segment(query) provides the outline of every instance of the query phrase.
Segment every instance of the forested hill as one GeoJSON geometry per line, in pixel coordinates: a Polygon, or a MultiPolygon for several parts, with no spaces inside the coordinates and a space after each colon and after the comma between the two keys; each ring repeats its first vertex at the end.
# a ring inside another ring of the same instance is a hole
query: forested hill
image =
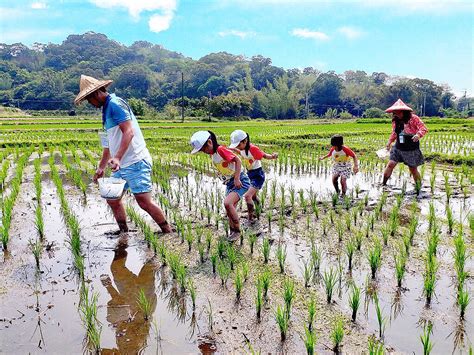
{"type": "Polygon", "coordinates": [[[246,115],[251,117],[280,118],[305,117],[309,115],[361,115],[368,109],[385,108],[400,97],[427,116],[448,114],[452,116],[466,110],[467,105],[462,99],[455,102],[449,89],[426,79],[413,79],[392,77],[385,73],[367,73],[357,70],[340,73],[329,72],[323,73],[314,68],[286,70],[272,65],[271,59],[260,56],[249,58],[224,52],[212,53],[195,60],[152,43],[139,40],[128,47],[110,39],[102,34],[90,32],[80,35],[71,35],[61,44],[35,44],[30,48],[22,44],[0,44],[0,105],[15,106],[30,110],[71,109],[73,100],[79,88],[79,78],[82,73],[99,78],[109,78],[115,80],[111,90],[126,99],[136,98],[157,110],[169,110],[180,104],[181,96],[181,73],[183,73],[185,102],[188,112],[196,115],[205,114],[209,108],[214,116],[246,115]]]}

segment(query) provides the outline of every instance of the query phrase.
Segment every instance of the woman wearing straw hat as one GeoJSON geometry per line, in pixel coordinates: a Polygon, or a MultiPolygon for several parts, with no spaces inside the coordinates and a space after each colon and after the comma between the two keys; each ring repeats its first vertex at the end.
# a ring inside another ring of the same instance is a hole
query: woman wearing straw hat
{"type": "Polygon", "coordinates": [[[396,165],[401,162],[408,166],[413,177],[418,190],[421,188],[421,177],[418,171],[417,166],[424,164],[424,158],[420,149],[419,140],[428,132],[427,128],[421,119],[411,111],[414,111],[399,98],[392,106],[384,111],[388,113],[392,113],[392,131],[386,148],[390,151],[390,159],[383,174],[383,185],[385,185],[390,177],[396,165]],[[397,143],[392,147],[393,142],[397,143]]]}
{"type": "MultiPolygon", "coordinates": [[[[99,165],[93,178],[95,182],[104,175],[104,171],[107,165],[111,167],[114,177],[121,178],[126,181],[125,189],[130,189],[134,195],[138,205],[150,215],[160,227],[163,233],[171,233],[172,229],[159,206],[151,198],[152,185],[151,178],[152,160],[135,116],[127,103],[122,99],[113,94],[109,94],[106,90],[113,80],[98,80],[92,77],[81,75],[80,84],[80,91],[74,101],[76,105],[80,104],[83,100],[87,100],[90,104],[98,108],[102,108],[102,121],[104,129],[101,137],[103,152],[99,165]]],[[[114,200],[106,200],[112,210],[121,232],[127,232],[126,213],[121,198],[114,200]]]]}

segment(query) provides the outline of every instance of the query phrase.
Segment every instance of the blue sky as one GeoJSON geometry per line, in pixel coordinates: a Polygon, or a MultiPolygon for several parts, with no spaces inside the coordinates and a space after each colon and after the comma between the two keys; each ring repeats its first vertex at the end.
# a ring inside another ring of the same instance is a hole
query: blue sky
{"type": "Polygon", "coordinates": [[[272,59],[274,65],[289,68],[315,67],[322,71],[335,70],[338,74],[346,70],[382,71],[392,75],[427,78],[439,84],[448,84],[457,95],[467,89],[468,95],[473,95],[473,29],[474,7],[469,0],[450,1],[404,0],[349,0],[345,1],[295,0],[93,0],[86,1],[62,0],[2,0],[0,7],[0,42],[9,43],[21,42],[30,45],[35,42],[48,43],[60,43],[70,34],[79,34],[88,31],[100,32],[115,40],[128,45],[137,40],[147,40],[196,59],[211,52],[225,51],[249,56],[261,54],[272,59]]]}

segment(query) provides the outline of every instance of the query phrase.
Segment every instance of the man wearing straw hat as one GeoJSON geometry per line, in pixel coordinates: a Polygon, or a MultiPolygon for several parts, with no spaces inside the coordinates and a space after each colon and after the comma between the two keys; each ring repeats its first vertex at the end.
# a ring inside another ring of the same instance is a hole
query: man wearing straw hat
{"type": "MultiPolygon", "coordinates": [[[[87,100],[90,104],[97,108],[102,108],[102,123],[105,131],[102,135],[103,154],[93,179],[95,182],[104,175],[104,170],[108,164],[112,170],[114,177],[121,178],[126,181],[125,189],[129,188],[134,195],[138,205],[150,215],[160,227],[163,233],[171,233],[172,229],[159,206],[153,201],[151,196],[152,186],[151,178],[152,160],[135,116],[127,103],[122,99],[106,91],[112,80],[98,80],[89,76],[81,75],[80,82],[80,91],[74,101],[76,105],[80,104],[83,100],[87,100]]],[[[127,232],[126,214],[122,199],[121,198],[114,200],[107,199],[107,202],[112,210],[121,232],[127,232]]]]}

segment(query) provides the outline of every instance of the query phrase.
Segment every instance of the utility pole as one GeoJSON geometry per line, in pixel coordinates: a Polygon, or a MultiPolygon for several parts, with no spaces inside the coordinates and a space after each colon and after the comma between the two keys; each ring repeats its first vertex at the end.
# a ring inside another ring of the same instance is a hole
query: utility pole
{"type": "Polygon", "coordinates": [[[309,109],[308,96],[308,92],[306,92],[305,99],[305,105],[306,115],[306,119],[310,118],[309,117],[309,109]]]}
{"type": "Polygon", "coordinates": [[[426,114],[426,94],[424,91],[423,96],[424,94],[423,105],[423,116],[422,114],[423,118],[426,114]]]}
{"type": "Polygon", "coordinates": [[[183,124],[184,122],[184,75],[182,70],[181,72],[181,117],[183,124]]]}
{"type": "Polygon", "coordinates": [[[208,91],[208,97],[207,101],[208,101],[207,105],[208,109],[208,119],[210,123],[211,120],[211,114],[210,105],[210,101],[212,97],[211,95],[212,95],[211,91],[208,91]]]}

